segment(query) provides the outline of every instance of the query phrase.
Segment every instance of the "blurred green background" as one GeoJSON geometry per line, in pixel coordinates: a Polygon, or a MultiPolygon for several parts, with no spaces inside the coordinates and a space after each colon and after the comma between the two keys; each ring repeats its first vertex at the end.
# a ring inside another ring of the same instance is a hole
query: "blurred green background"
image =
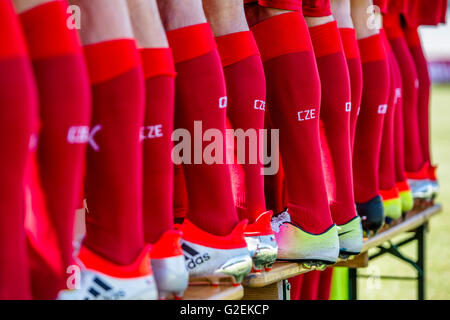
{"type": "MultiPolygon", "coordinates": [[[[438,164],[438,169],[437,173],[440,185],[440,194],[436,201],[443,205],[443,212],[432,218],[430,224],[427,237],[426,266],[426,299],[450,299],[450,120],[450,84],[444,85],[433,85],[431,100],[431,131],[433,163],[438,164]]],[[[380,280],[377,286],[373,286],[373,281],[363,278],[358,278],[358,299],[383,299],[387,300],[404,299],[417,299],[417,285],[415,281],[403,280],[380,280]]],[[[369,274],[373,275],[378,272],[382,275],[405,276],[416,277],[416,271],[410,266],[390,255],[385,255],[370,262],[369,268],[359,269],[358,274],[369,274]]],[[[415,241],[401,248],[400,252],[417,260],[415,241]]]]}

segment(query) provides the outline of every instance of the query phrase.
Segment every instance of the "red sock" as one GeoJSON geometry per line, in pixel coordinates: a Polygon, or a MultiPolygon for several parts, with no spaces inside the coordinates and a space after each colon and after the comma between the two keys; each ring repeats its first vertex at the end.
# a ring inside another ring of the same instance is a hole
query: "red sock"
{"type": "Polygon", "coordinates": [[[390,44],[398,62],[402,77],[403,91],[403,108],[404,130],[404,141],[405,163],[405,168],[407,172],[419,172],[425,163],[422,153],[420,136],[419,131],[418,92],[419,82],[415,64],[408,47],[400,25],[400,19],[398,15],[385,15],[384,20],[385,28],[390,44]]]}
{"type": "Polygon", "coordinates": [[[252,29],[260,50],[265,69],[267,85],[267,105],[274,128],[280,130],[280,151],[286,178],[288,198],[289,198],[288,209],[293,222],[297,224],[309,232],[317,234],[325,231],[333,224],[328,203],[321,158],[319,131],[320,99],[320,82],[311,42],[306,24],[302,15],[297,12],[276,15],[255,25],[252,29]]]}
{"type": "Polygon", "coordinates": [[[164,232],[173,228],[173,187],[174,171],[171,153],[173,145],[171,135],[173,131],[175,76],[174,65],[171,50],[167,48],[140,49],[146,81],[146,107],[144,125],[141,131],[140,139],[143,143],[143,201],[144,240],[148,243],[155,243],[164,232]]]}
{"type": "MultiPolygon", "coordinates": [[[[278,154],[279,168],[277,173],[273,175],[264,175],[264,188],[266,204],[266,207],[276,213],[282,212],[286,207],[288,202],[285,195],[286,189],[285,187],[286,181],[283,167],[278,145],[278,154]]],[[[268,130],[272,130],[273,126],[270,117],[269,112],[265,112],[264,128],[268,130]]],[[[271,150],[272,143],[270,134],[268,135],[267,146],[267,154],[272,154],[272,148],[271,150]]]]}
{"type": "Polygon", "coordinates": [[[360,108],[363,87],[362,68],[360,54],[355,29],[351,28],[342,28],[339,29],[344,50],[346,56],[350,79],[351,89],[351,100],[352,106],[350,114],[350,144],[353,151],[356,126],[358,115],[360,108]]]}
{"type": "Polygon", "coordinates": [[[300,296],[300,300],[317,300],[318,298],[318,293],[321,274],[321,272],[319,271],[312,271],[305,274],[304,273],[304,278],[302,283],[302,287],[300,296]]]}
{"type": "Polygon", "coordinates": [[[379,178],[378,173],[379,159],[384,117],[387,107],[388,97],[390,85],[389,81],[390,77],[386,54],[379,34],[358,41],[361,55],[363,74],[363,91],[360,112],[356,127],[353,160],[354,186],[355,192],[355,201],[362,204],[371,200],[379,195],[379,178]]]}
{"type": "MultiPolygon", "coordinates": [[[[186,129],[190,132],[192,141],[199,140],[198,133],[194,133],[194,121],[201,121],[203,132],[211,128],[220,131],[225,141],[226,99],[226,91],[224,77],[219,55],[209,25],[205,23],[169,31],[167,35],[174,55],[175,67],[178,74],[176,81],[175,124],[176,128],[186,129]]],[[[191,151],[191,164],[183,164],[189,203],[188,217],[194,224],[208,232],[217,235],[228,235],[238,222],[238,217],[234,206],[229,169],[225,161],[225,142],[222,149],[223,155],[221,159],[223,164],[206,164],[203,158],[199,159],[202,164],[195,164],[194,153],[195,143],[191,143],[194,147],[191,151]]],[[[205,147],[210,143],[203,143],[201,151],[205,147]]]]}
{"type": "MultiPolygon", "coordinates": [[[[90,94],[88,77],[76,30],[68,30],[66,23],[68,18],[66,1],[54,1],[33,8],[20,15],[33,65],[39,93],[41,128],[39,138],[37,153],[39,164],[39,174],[52,226],[57,233],[63,267],[62,274],[65,274],[66,267],[72,264],[72,247],[74,223],[74,215],[78,205],[84,167],[84,160],[89,130],[90,108],[90,94]]],[[[65,279],[59,279],[61,287],[65,287],[65,279]]],[[[50,287],[40,289],[50,292],[50,287]]]]}
{"type": "Polygon", "coordinates": [[[380,190],[388,191],[394,189],[396,182],[395,161],[394,138],[394,131],[395,109],[397,97],[398,85],[394,79],[394,67],[391,60],[395,58],[383,29],[380,33],[387,55],[389,63],[391,80],[390,85],[388,104],[384,122],[381,147],[380,152],[379,175],[379,184],[380,190]]]}
{"type": "Polygon", "coordinates": [[[0,202],[3,206],[0,218],[0,300],[19,299],[31,299],[31,291],[24,224],[24,177],[26,162],[27,161],[31,134],[34,130],[37,101],[36,90],[31,65],[28,59],[22,31],[12,5],[9,1],[0,1],[0,37],[3,41],[0,50],[0,149],[5,151],[0,158],[0,202]]]}
{"type": "Polygon", "coordinates": [[[186,216],[188,208],[188,199],[185,180],[184,173],[182,165],[174,165],[174,180],[173,203],[173,210],[175,218],[180,219],[184,219],[186,216]]]}
{"type": "Polygon", "coordinates": [[[395,170],[396,181],[397,183],[406,181],[404,154],[404,137],[403,114],[403,93],[402,80],[400,70],[395,56],[391,50],[392,54],[390,56],[390,61],[392,80],[394,83],[394,87],[397,89],[394,122],[394,148],[395,170]]]}
{"type": "Polygon", "coordinates": [[[300,300],[301,291],[302,289],[302,285],[304,277],[304,274],[300,274],[299,276],[293,277],[289,279],[289,282],[291,286],[290,297],[291,300],[300,300]]]}
{"type": "Polygon", "coordinates": [[[283,10],[300,11],[300,13],[302,9],[302,5],[301,1],[297,0],[244,0],[245,4],[254,2],[259,4],[261,6],[265,7],[283,9],[283,10]]]}
{"type": "Polygon", "coordinates": [[[422,155],[425,162],[431,163],[431,159],[429,127],[430,122],[429,115],[430,88],[431,84],[428,69],[427,61],[424,55],[417,28],[405,28],[404,32],[407,43],[416,67],[419,82],[418,95],[418,110],[419,132],[421,144],[422,155]]]}
{"type": "Polygon", "coordinates": [[[142,220],[142,145],[139,140],[139,134],[143,123],[144,101],[144,82],[140,59],[134,39],[118,39],[85,46],[84,51],[88,65],[93,95],[93,114],[91,134],[93,141],[88,149],[86,192],[88,211],[86,222],[87,233],[84,243],[88,248],[117,264],[127,265],[133,262],[144,247],[142,220]]]}
{"type": "MultiPolygon", "coordinates": [[[[233,129],[255,130],[258,138],[260,130],[264,128],[264,115],[266,94],[264,70],[256,43],[250,30],[226,35],[216,38],[216,41],[224,69],[228,99],[227,114],[233,129]]],[[[248,219],[252,224],[260,214],[266,211],[264,192],[264,177],[261,172],[263,167],[258,158],[256,164],[252,164],[248,155],[252,148],[248,145],[245,150],[246,154],[245,163],[240,165],[243,171],[241,184],[245,187],[240,190],[240,194],[235,195],[235,199],[245,199],[245,202],[237,207],[240,219],[248,219]]],[[[257,146],[261,145],[258,140],[257,146]]]]}
{"type": "Polygon", "coordinates": [[[330,300],[330,295],[332,282],[333,268],[328,268],[321,272],[320,277],[318,291],[317,299],[320,300],[330,300]]]}
{"type": "Polygon", "coordinates": [[[321,82],[322,93],[320,118],[322,122],[331,157],[331,164],[333,168],[335,184],[335,194],[330,204],[331,213],[334,223],[341,226],[356,217],[355,203],[353,194],[352,171],[350,139],[350,114],[352,106],[350,100],[350,81],[348,69],[337,24],[334,20],[333,22],[313,27],[309,29],[314,49],[321,82]]]}

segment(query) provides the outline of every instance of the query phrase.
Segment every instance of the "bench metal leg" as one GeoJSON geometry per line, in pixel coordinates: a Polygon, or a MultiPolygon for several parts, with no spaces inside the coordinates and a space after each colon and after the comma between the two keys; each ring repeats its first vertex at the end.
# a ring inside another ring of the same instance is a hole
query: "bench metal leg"
{"type": "Polygon", "coordinates": [[[417,263],[422,272],[418,273],[418,300],[425,300],[426,294],[425,262],[426,238],[426,230],[427,226],[426,224],[419,227],[416,232],[416,236],[418,241],[418,258],[417,263]]]}
{"type": "MultiPolygon", "coordinates": [[[[399,280],[417,280],[417,296],[418,300],[425,300],[426,294],[426,276],[425,269],[426,259],[425,255],[426,247],[426,234],[428,223],[422,225],[415,230],[413,236],[394,245],[390,240],[387,247],[382,245],[376,247],[380,250],[377,253],[370,256],[368,260],[372,260],[381,256],[387,253],[396,257],[402,261],[412,266],[416,271],[418,277],[381,276],[380,279],[399,280]],[[417,261],[402,254],[399,250],[400,247],[413,241],[417,241],[417,261]]],[[[349,285],[353,285],[354,290],[356,290],[355,285],[350,282],[352,272],[356,273],[356,271],[349,271],[349,285]]],[[[352,297],[352,290],[349,286],[349,295],[352,297]]],[[[367,275],[362,275],[363,277],[367,277],[367,275]]],[[[353,297],[356,297],[354,293],[353,297]]]]}
{"type": "Polygon", "coordinates": [[[348,299],[351,300],[357,300],[357,269],[355,268],[349,268],[348,271],[348,295],[349,295],[348,299]]]}
{"type": "Polygon", "coordinates": [[[291,286],[288,280],[289,279],[285,279],[281,281],[280,281],[277,283],[278,287],[278,294],[279,300],[290,300],[291,298],[290,294],[291,286]]]}

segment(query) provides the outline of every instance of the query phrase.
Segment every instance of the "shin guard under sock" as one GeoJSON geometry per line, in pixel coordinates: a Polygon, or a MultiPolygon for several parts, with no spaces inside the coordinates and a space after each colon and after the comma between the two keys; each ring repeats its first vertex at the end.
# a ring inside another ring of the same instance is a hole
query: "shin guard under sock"
{"type": "Polygon", "coordinates": [[[0,1],[0,37],[2,41],[0,48],[0,148],[2,152],[0,159],[0,202],[3,206],[0,218],[0,300],[23,300],[31,298],[31,287],[27,255],[24,222],[24,180],[25,168],[29,153],[30,136],[34,131],[37,102],[36,90],[31,63],[29,61],[21,28],[12,5],[9,1],[0,1]]]}
{"type": "Polygon", "coordinates": [[[253,26],[252,30],[258,45],[264,65],[267,84],[267,106],[274,128],[280,130],[280,151],[286,178],[288,198],[289,202],[287,206],[292,221],[307,231],[316,234],[324,232],[333,224],[328,203],[321,157],[319,129],[320,101],[320,82],[311,42],[306,24],[301,14],[296,12],[277,15],[253,26]]]}
{"type": "Polygon", "coordinates": [[[224,76],[221,63],[209,25],[205,23],[172,30],[167,33],[168,39],[173,52],[177,74],[175,98],[175,127],[187,130],[190,134],[191,144],[183,151],[184,158],[188,158],[183,164],[189,203],[188,218],[198,227],[210,233],[221,236],[229,234],[239,221],[234,204],[229,169],[225,161],[225,149],[226,93],[224,76]],[[215,141],[217,146],[214,159],[207,159],[203,157],[204,148],[211,143],[202,141],[202,135],[209,128],[222,137],[213,137],[212,140],[218,139],[223,141],[215,141]],[[212,164],[205,163],[210,160],[212,164]]]}
{"type": "Polygon", "coordinates": [[[356,217],[355,203],[353,194],[352,171],[352,162],[350,142],[350,113],[352,107],[350,93],[350,81],[348,69],[338,29],[336,21],[313,27],[309,29],[317,63],[321,83],[322,95],[320,111],[320,120],[322,121],[333,168],[335,184],[335,194],[330,203],[330,208],[333,222],[339,225],[345,224],[356,217]]]}
{"type": "MultiPolygon", "coordinates": [[[[75,211],[78,205],[84,167],[85,153],[89,136],[90,102],[91,97],[90,93],[88,76],[76,30],[68,30],[66,22],[68,18],[66,1],[53,1],[33,8],[24,12],[20,16],[32,61],[38,89],[40,106],[39,111],[41,123],[37,153],[39,165],[39,174],[52,226],[57,233],[63,267],[62,274],[65,274],[66,267],[72,264],[72,247],[75,211]]],[[[65,279],[61,279],[60,285],[65,286],[65,279]]]]}
{"type": "MultiPolygon", "coordinates": [[[[259,136],[260,130],[264,128],[264,121],[266,93],[264,71],[259,52],[251,31],[244,31],[215,38],[222,61],[226,83],[228,100],[227,115],[234,130],[253,131],[257,140],[248,142],[245,149],[245,162],[240,165],[243,171],[241,176],[242,180],[239,184],[244,186],[239,194],[235,195],[235,199],[245,199],[243,203],[236,206],[240,219],[248,219],[252,224],[260,214],[266,211],[264,192],[264,176],[261,171],[263,167],[258,155],[264,150],[256,150],[260,147],[259,136]],[[256,162],[249,160],[256,156],[256,162]]],[[[235,145],[233,150],[237,150],[235,145]]]]}
{"type": "Polygon", "coordinates": [[[358,119],[356,128],[353,161],[354,185],[356,203],[363,204],[373,199],[379,195],[379,178],[378,174],[379,158],[384,118],[387,108],[388,97],[390,85],[389,81],[390,77],[386,54],[379,34],[359,40],[359,45],[361,56],[363,72],[363,91],[360,112],[358,119]]]}
{"type": "Polygon", "coordinates": [[[385,15],[384,19],[385,29],[393,51],[395,55],[401,72],[403,89],[403,110],[404,132],[405,171],[413,173],[419,171],[425,163],[422,153],[420,136],[419,131],[418,93],[419,83],[418,76],[415,65],[404,36],[400,24],[400,17],[397,15],[385,15]]]}
{"type": "Polygon", "coordinates": [[[90,145],[87,155],[87,170],[86,193],[88,211],[86,220],[87,232],[84,245],[115,264],[126,265],[132,263],[141,252],[144,246],[142,220],[142,144],[139,140],[139,134],[143,123],[144,109],[144,78],[139,55],[134,39],[119,39],[84,46],[84,51],[89,70],[93,96],[93,113],[90,145]]]}
{"type": "Polygon", "coordinates": [[[351,89],[351,98],[350,127],[350,144],[353,152],[353,150],[356,126],[358,115],[360,108],[363,84],[362,75],[362,67],[358,44],[355,30],[351,28],[342,28],[340,29],[341,38],[344,50],[346,56],[350,79],[351,89]]]}
{"type": "Polygon", "coordinates": [[[405,28],[404,32],[407,43],[416,67],[419,82],[418,95],[418,110],[419,132],[421,144],[422,155],[425,162],[431,163],[430,136],[429,128],[430,122],[429,113],[430,115],[430,88],[431,84],[428,69],[427,61],[424,55],[417,28],[405,28]]]}
{"type": "Polygon", "coordinates": [[[144,124],[141,130],[140,139],[143,144],[143,205],[144,239],[147,243],[154,243],[159,240],[162,234],[173,227],[173,200],[174,170],[171,155],[173,145],[171,137],[173,131],[174,113],[174,94],[175,74],[172,54],[169,48],[140,49],[146,83],[146,104],[144,124]]]}

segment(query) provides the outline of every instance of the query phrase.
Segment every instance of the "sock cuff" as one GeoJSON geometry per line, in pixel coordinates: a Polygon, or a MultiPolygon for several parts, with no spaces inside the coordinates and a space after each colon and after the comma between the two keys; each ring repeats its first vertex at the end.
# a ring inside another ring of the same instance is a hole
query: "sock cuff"
{"type": "Polygon", "coordinates": [[[261,55],[262,61],[264,62],[276,57],[291,53],[310,51],[313,50],[307,26],[302,15],[298,12],[291,12],[289,13],[279,14],[263,21],[253,26],[251,29],[258,45],[261,55]]]}
{"type": "Polygon", "coordinates": [[[411,48],[414,47],[421,46],[421,42],[419,34],[417,28],[405,28],[404,30],[403,28],[405,38],[409,47],[411,48]]]}
{"type": "Polygon", "coordinates": [[[81,47],[78,35],[75,29],[70,30],[67,26],[67,20],[69,16],[67,12],[68,7],[66,1],[53,1],[35,7],[20,14],[20,18],[27,41],[30,56],[32,60],[49,58],[64,55],[81,53],[81,47]]]}
{"type": "Polygon", "coordinates": [[[208,23],[199,24],[185,27],[169,31],[167,33],[168,40],[173,54],[174,62],[177,63],[193,59],[206,54],[216,49],[216,45],[214,37],[210,27],[208,23]]]}
{"type": "Polygon", "coordinates": [[[325,56],[339,52],[343,52],[343,48],[338,29],[336,20],[328,23],[316,26],[309,28],[310,35],[316,58],[320,57],[325,56]]]}
{"type": "Polygon", "coordinates": [[[157,76],[166,76],[175,77],[176,75],[173,57],[172,52],[170,48],[144,48],[139,50],[143,68],[144,74],[145,79],[151,78],[157,76]]]}
{"type": "Polygon", "coordinates": [[[141,63],[135,41],[134,39],[117,39],[115,40],[107,41],[89,45],[84,47],[84,53],[89,72],[91,84],[96,84],[104,82],[123,74],[136,67],[141,65],[141,63]]]}
{"type": "Polygon", "coordinates": [[[351,28],[340,28],[339,30],[343,47],[346,57],[348,60],[353,59],[360,59],[360,53],[356,36],[356,32],[355,29],[351,28]]]}
{"type": "Polygon", "coordinates": [[[260,55],[256,42],[251,31],[244,31],[221,36],[216,38],[217,47],[222,61],[222,64],[224,68],[235,63],[243,60],[251,56],[260,55]]]}
{"type": "Polygon", "coordinates": [[[358,40],[358,44],[359,46],[361,59],[362,63],[366,63],[383,60],[387,59],[385,50],[381,40],[380,33],[366,38],[358,40]]]}
{"type": "Polygon", "coordinates": [[[401,25],[400,16],[397,14],[385,14],[383,17],[383,27],[385,30],[386,34],[389,39],[393,39],[402,37],[403,35],[403,31],[401,25]]]}
{"type": "Polygon", "coordinates": [[[380,29],[380,37],[382,41],[384,47],[387,53],[392,51],[392,49],[389,42],[386,34],[384,28],[380,29]]]}
{"type": "Polygon", "coordinates": [[[1,60],[13,57],[23,56],[27,55],[27,51],[25,43],[21,29],[13,7],[10,1],[0,1],[0,10],[1,14],[0,23],[0,38],[3,43],[0,47],[0,58],[1,60]]]}

